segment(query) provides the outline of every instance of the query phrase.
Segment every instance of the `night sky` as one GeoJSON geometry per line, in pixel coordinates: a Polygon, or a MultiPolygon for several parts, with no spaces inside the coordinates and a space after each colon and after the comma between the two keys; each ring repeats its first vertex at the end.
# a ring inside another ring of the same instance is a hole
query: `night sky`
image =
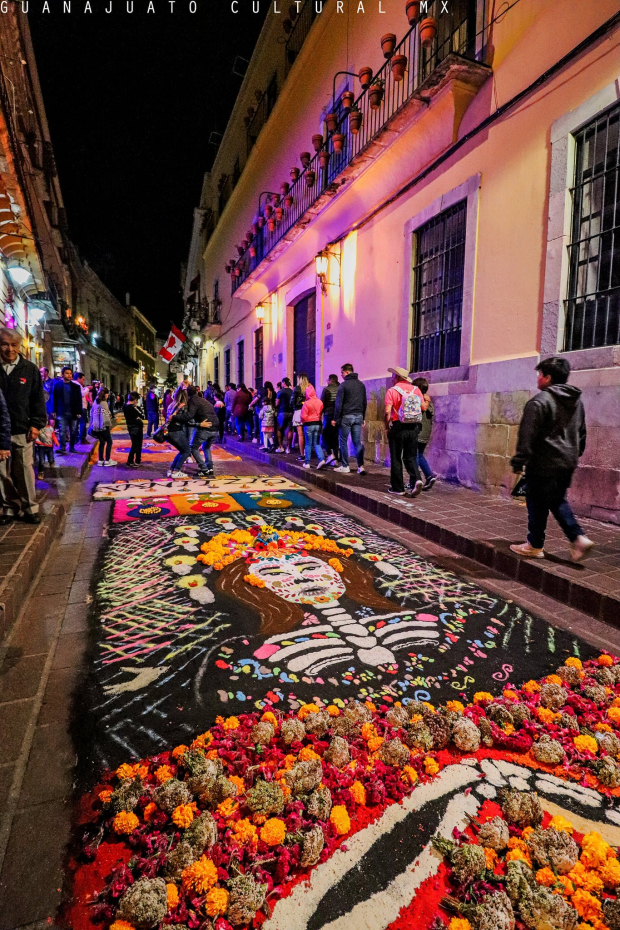
{"type": "Polygon", "coordinates": [[[237,55],[249,59],[266,13],[232,15],[229,0],[198,0],[198,13],[189,14],[189,0],[178,0],[171,15],[169,2],[155,0],[156,14],[147,14],[147,0],[135,0],[133,16],[127,14],[125,0],[113,0],[113,13],[103,13],[110,0],[91,0],[93,15],[84,14],[84,0],[73,0],[71,14],[61,14],[62,0],[51,0],[52,15],[42,14],[42,0],[31,0],[29,19],[44,98],[69,225],[69,234],[83,256],[122,303],[128,291],[132,301],[161,331],[182,317],[180,265],[188,256],[194,208],[198,205],[203,174],[211,165],[217,149],[207,143],[212,130],[223,132],[242,80],[231,71],[237,55]]]}

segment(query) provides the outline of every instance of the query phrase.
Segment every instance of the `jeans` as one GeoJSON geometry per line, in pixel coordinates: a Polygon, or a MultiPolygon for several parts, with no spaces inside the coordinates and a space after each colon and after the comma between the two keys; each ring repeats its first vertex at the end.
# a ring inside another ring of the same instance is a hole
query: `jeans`
{"type": "Polygon", "coordinates": [[[310,425],[304,425],[305,451],[305,463],[310,464],[313,447],[315,449],[319,462],[323,462],[324,454],[320,441],[321,428],[320,424],[312,424],[310,425]]]}
{"type": "Polygon", "coordinates": [[[333,412],[324,414],[323,421],[322,444],[323,449],[328,456],[331,454],[338,458],[338,432],[337,427],[332,426],[333,412]]]}
{"type": "Polygon", "coordinates": [[[107,427],[100,431],[99,435],[98,458],[99,461],[109,461],[110,459],[112,448],[112,438],[110,428],[107,427]],[[105,456],[104,453],[104,446],[105,448],[105,456]]]}
{"type": "Polygon", "coordinates": [[[235,425],[235,429],[241,439],[244,440],[245,436],[245,429],[247,425],[248,430],[251,434],[251,428],[247,415],[239,417],[237,416],[234,417],[235,425]]]}
{"type": "Polygon", "coordinates": [[[159,413],[156,411],[147,411],[147,437],[151,437],[153,430],[157,429],[159,425],[159,413]]]}
{"type": "Polygon", "coordinates": [[[191,455],[201,471],[205,469],[212,470],[213,466],[213,461],[211,451],[211,447],[217,435],[215,431],[211,428],[202,428],[198,427],[194,431],[190,447],[191,455]],[[204,456],[201,453],[201,449],[204,456]]]}
{"type": "Polygon", "coordinates": [[[191,452],[190,443],[185,429],[169,432],[167,438],[169,443],[173,445],[178,451],[171,465],[171,471],[175,471],[180,470],[190,456],[191,452]]]}
{"type": "Polygon", "coordinates": [[[218,418],[218,424],[219,442],[223,443],[226,412],[224,407],[218,407],[216,411],[218,418]]]}
{"type": "Polygon", "coordinates": [[[572,471],[563,470],[549,476],[536,475],[528,471],[526,478],[526,502],[528,514],[528,541],[533,548],[543,549],[545,538],[545,533],[549,512],[553,515],[570,542],[574,542],[583,532],[573,513],[572,509],[566,499],[566,495],[572,480],[572,471]]]}
{"type": "Polygon", "coordinates": [[[88,420],[88,410],[83,408],[81,418],[79,422],[79,444],[85,444],[87,440],[86,440],[88,420]]]}
{"type": "Polygon", "coordinates": [[[353,415],[349,414],[341,417],[339,428],[339,443],[341,459],[344,466],[347,466],[349,461],[348,442],[349,434],[351,436],[358,467],[362,467],[364,463],[364,448],[361,441],[361,435],[363,420],[363,416],[360,414],[353,415]]]}
{"type": "Polygon", "coordinates": [[[426,442],[418,442],[417,449],[417,462],[419,469],[427,480],[433,477],[433,472],[424,454],[427,444],[426,442]]]}
{"type": "Polygon", "coordinates": [[[420,479],[417,461],[418,436],[420,431],[420,425],[405,425],[395,420],[389,431],[389,441],[391,468],[391,486],[394,491],[404,492],[403,467],[403,462],[408,473],[411,487],[420,479]]]}
{"type": "Polygon", "coordinates": [[[69,450],[73,453],[76,441],[79,421],[75,416],[62,414],[59,417],[59,434],[60,450],[65,451],[68,434],[69,450]]]}
{"type": "Polygon", "coordinates": [[[25,434],[11,435],[11,458],[0,461],[0,503],[5,514],[16,514],[22,511],[26,513],[34,514],[38,512],[39,506],[37,502],[34,469],[34,443],[26,441],[25,434]]]}
{"type": "Polygon", "coordinates": [[[128,429],[131,442],[131,448],[128,456],[127,463],[129,465],[134,463],[141,464],[141,454],[143,442],[143,425],[130,427],[128,429]]]}
{"type": "Polygon", "coordinates": [[[41,472],[44,470],[46,462],[51,466],[55,466],[54,450],[53,446],[36,445],[36,449],[38,461],[38,471],[41,472]]]}

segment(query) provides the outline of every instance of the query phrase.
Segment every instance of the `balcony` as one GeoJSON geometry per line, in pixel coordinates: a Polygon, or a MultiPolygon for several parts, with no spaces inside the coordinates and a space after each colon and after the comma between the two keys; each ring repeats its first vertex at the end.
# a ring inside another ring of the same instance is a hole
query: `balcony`
{"type": "Polygon", "coordinates": [[[113,346],[105,340],[100,337],[91,336],[90,341],[94,347],[103,351],[107,354],[127,367],[135,371],[139,371],[139,366],[137,362],[125,353],[113,346]]]}
{"type": "MultiPolygon", "coordinates": [[[[448,12],[441,12],[441,0],[428,4],[428,16],[434,16],[438,24],[437,36],[430,49],[422,48],[418,25],[411,28],[394,50],[394,56],[406,55],[408,63],[403,80],[395,81],[389,60],[373,77],[373,84],[378,80],[383,81],[383,96],[379,106],[371,106],[370,88],[363,91],[354,102],[353,110],[361,121],[358,133],[351,132],[351,119],[339,101],[334,101],[334,111],[338,116],[337,128],[327,135],[323,145],[290,188],[288,208],[282,200],[278,205],[282,212],[282,219],[270,230],[267,223],[259,229],[251,244],[254,255],[248,250],[238,260],[231,270],[233,294],[243,284],[260,264],[281,243],[280,250],[307,226],[315,214],[336,194],[348,175],[353,179],[356,167],[372,157],[373,143],[388,129],[394,133],[403,128],[399,123],[400,117],[411,109],[415,113],[426,105],[450,79],[457,78],[477,90],[488,77],[489,67],[481,63],[484,56],[484,28],[477,32],[477,14],[485,21],[485,0],[453,0],[448,12]]],[[[384,146],[377,146],[376,158],[384,146]]]]}
{"type": "Polygon", "coordinates": [[[293,24],[292,28],[285,45],[285,76],[287,76],[293,65],[305,41],[318,14],[315,0],[305,0],[293,24]]]}

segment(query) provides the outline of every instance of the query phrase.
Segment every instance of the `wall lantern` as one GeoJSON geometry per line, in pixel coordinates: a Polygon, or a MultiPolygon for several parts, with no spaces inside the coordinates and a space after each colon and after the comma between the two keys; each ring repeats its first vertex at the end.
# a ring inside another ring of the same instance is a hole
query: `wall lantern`
{"type": "Polygon", "coordinates": [[[202,339],[198,336],[197,335],[194,339],[194,343],[196,346],[200,346],[201,340],[202,339]]]}
{"type": "Polygon", "coordinates": [[[265,318],[265,306],[261,303],[256,306],[256,317],[258,321],[262,323],[265,318]]]}
{"type": "Polygon", "coordinates": [[[327,287],[328,283],[333,283],[327,281],[327,275],[329,264],[329,258],[333,256],[340,264],[340,257],[337,253],[328,251],[326,248],[316,255],[315,262],[316,273],[321,285],[321,289],[325,295],[327,292],[327,287]]]}
{"type": "Polygon", "coordinates": [[[29,270],[24,267],[21,264],[18,263],[7,266],[7,271],[14,284],[21,287],[25,285],[29,281],[32,276],[29,270]]]}

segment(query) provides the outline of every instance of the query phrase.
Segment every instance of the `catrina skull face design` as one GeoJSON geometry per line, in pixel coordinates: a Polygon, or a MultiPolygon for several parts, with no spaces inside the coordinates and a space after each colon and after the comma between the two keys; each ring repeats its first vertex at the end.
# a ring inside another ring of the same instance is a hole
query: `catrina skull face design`
{"type": "Polygon", "coordinates": [[[285,556],[262,559],[250,565],[250,574],[262,580],[267,588],[285,600],[304,605],[325,606],[336,601],[345,594],[345,585],[337,572],[329,565],[315,557],[298,554],[290,554],[285,556]]]}

